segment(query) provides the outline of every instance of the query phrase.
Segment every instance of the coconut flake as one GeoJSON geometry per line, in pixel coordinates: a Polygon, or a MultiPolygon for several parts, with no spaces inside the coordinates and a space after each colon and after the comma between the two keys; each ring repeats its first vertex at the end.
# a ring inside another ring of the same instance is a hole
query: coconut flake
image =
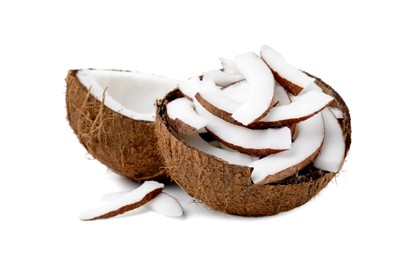
{"type": "Polygon", "coordinates": [[[267,116],[262,119],[261,122],[273,122],[292,121],[295,123],[301,121],[310,117],[314,115],[320,111],[328,105],[334,98],[322,92],[315,91],[311,91],[306,93],[298,98],[294,99],[290,104],[273,107],[267,115],[267,116]]]}
{"type": "Polygon", "coordinates": [[[201,81],[199,77],[194,77],[189,79],[188,79],[179,83],[179,89],[183,94],[185,96],[191,99],[192,101],[192,99],[199,90],[201,86],[201,81]]]}
{"type": "Polygon", "coordinates": [[[263,158],[250,164],[253,169],[251,177],[254,183],[264,184],[279,181],[295,174],[314,160],[319,151],[324,139],[324,126],[323,119],[321,114],[317,114],[309,119],[301,122],[297,125],[298,129],[297,137],[289,150],[279,153],[270,155],[263,158]]]}
{"type": "Polygon", "coordinates": [[[243,80],[228,86],[222,89],[223,90],[223,94],[228,97],[235,102],[241,104],[245,102],[249,95],[249,89],[250,91],[249,83],[245,80],[243,80]]]}
{"type": "Polygon", "coordinates": [[[194,135],[183,137],[182,139],[186,144],[190,146],[195,148],[200,151],[214,156],[231,164],[243,166],[246,166],[259,158],[255,157],[236,151],[232,151],[216,147],[210,144],[204,140],[202,138],[199,134],[192,134],[194,135]]]}
{"type": "Polygon", "coordinates": [[[284,88],[280,84],[276,84],[275,88],[275,92],[274,101],[275,106],[278,106],[287,105],[291,103],[291,100],[288,94],[284,88]]]}
{"type": "Polygon", "coordinates": [[[134,72],[110,70],[100,70],[82,69],[77,72],[77,77],[83,86],[84,85],[97,100],[104,101],[104,105],[114,111],[135,120],[154,121],[155,111],[154,106],[156,99],[161,99],[170,91],[177,87],[178,81],[160,76],[149,74],[134,72]]]}
{"type": "Polygon", "coordinates": [[[291,132],[289,128],[285,127],[273,129],[255,130],[229,123],[215,116],[208,111],[196,100],[194,100],[194,106],[198,114],[209,121],[206,128],[216,139],[233,149],[252,155],[261,156],[289,149],[291,144],[291,132]]]}
{"type": "Polygon", "coordinates": [[[238,109],[241,105],[225,95],[223,90],[217,89],[206,89],[208,90],[203,90],[198,92],[201,98],[205,100],[205,101],[218,109],[219,109],[226,112],[231,114],[238,109]]]}
{"type": "Polygon", "coordinates": [[[164,185],[158,182],[154,181],[145,181],[140,187],[117,199],[101,207],[83,212],[80,216],[80,220],[94,220],[98,219],[109,218],[121,214],[139,207],[145,204],[156,196],[160,193],[164,186],[164,185]]]}
{"type": "Polygon", "coordinates": [[[327,108],[331,110],[331,111],[337,119],[343,119],[343,112],[339,109],[336,107],[327,106],[329,107],[327,108]]]}
{"type": "Polygon", "coordinates": [[[229,74],[223,71],[219,70],[214,70],[212,71],[204,72],[203,75],[203,80],[207,78],[209,78],[213,79],[216,85],[219,86],[224,87],[230,85],[239,81],[243,80],[244,78],[242,75],[238,74],[229,74]]]}
{"type": "Polygon", "coordinates": [[[159,214],[169,217],[178,217],[183,215],[183,209],[179,201],[170,195],[164,192],[162,192],[147,204],[148,207],[152,210],[159,214]]]}
{"type": "Polygon", "coordinates": [[[321,112],[324,119],[325,129],[325,138],[319,154],[314,162],[314,166],[319,169],[326,171],[333,172],[338,172],[341,168],[344,162],[345,148],[345,142],[341,126],[337,119],[333,113],[330,109],[326,108],[321,112]]]}
{"type": "Polygon", "coordinates": [[[232,118],[245,125],[247,125],[259,119],[265,115],[270,107],[271,107],[274,95],[274,88],[275,84],[273,75],[265,63],[254,53],[250,52],[234,57],[234,64],[248,82],[250,87],[250,92],[245,102],[241,106],[241,107],[232,114],[232,118]]]}
{"type": "Polygon", "coordinates": [[[169,118],[175,122],[179,123],[181,126],[175,127],[178,129],[192,129],[188,131],[177,131],[178,133],[183,134],[191,134],[198,130],[203,128],[207,125],[208,121],[204,118],[198,115],[194,109],[193,102],[187,98],[179,98],[172,101],[167,104],[167,111],[169,118]],[[186,123],[186,126],[181,125],[186,123]]]}
{"type": "Polygon", "coordinates": [[[240,76],[240,72],[239,71],[234,64],[234,62],[233,61],[223,57],[221,57],[219,58],[224,69],[223,71],[228,74],[239,74],[240,76]]]}
{"type": "Polygon", "coordinates": [[[315,82],[315,78],[310,77],[301,71],[286,62],[280,53],[269,47],[265,45],[261,48],[261,58],[264,60],[274,73],[277,81],[287,88],[289,92],[292,92],[295,96],[301,91],[310,85],[315,82]],[[294,85],[292,86],[283,80],[285,79],[294,85]]]}

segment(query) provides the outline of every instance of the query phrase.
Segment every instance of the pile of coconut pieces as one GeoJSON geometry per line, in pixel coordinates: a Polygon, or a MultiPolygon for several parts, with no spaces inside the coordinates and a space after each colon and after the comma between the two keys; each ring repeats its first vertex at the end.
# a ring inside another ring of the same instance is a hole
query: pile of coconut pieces
{"type": "Polygon", "coordinates": [[[206,72],[200,77],[194,77],[180,83],[179,88],[184,96],[167,103],[167,111],[170,123],[173,129],[185,143],[203,152],[214,156],[234,165],[247,166],[253,168],[251,177],[254,184],[264,184],[277,183],[297,173],[311,163],[317,168],[329,172],[339,172],[344,162],[345,148],[345,141],[339,120],[343,117],[342,111],[330,106],[335,99],[324,93],[315,82],[315,78],[311,77],[287,63],[280,53],[267,46],[262,46],[259,56],[252,52],[241,54],[232,59],[220,58],[223,69],[206,72]]]}

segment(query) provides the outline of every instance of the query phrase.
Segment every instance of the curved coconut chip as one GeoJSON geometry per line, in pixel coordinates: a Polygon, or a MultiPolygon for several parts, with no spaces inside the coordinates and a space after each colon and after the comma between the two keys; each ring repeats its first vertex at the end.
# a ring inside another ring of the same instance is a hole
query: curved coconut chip
{"type": "Polygon", "coordinates": [[[198,101],[194,100],[194,106],[198,114],[210,122],[205,126],[207,130],[215,139],[229,147],[244,153],[255,156],[265,156],[273,153],[277,153],[289,149],[291,144],[291,133],[288,127],[274,129],[256,130],[250,129],[232,124],[221,119],[215,116],[205,109],[198,101]]]}
{"type": "MultiPolygon", "coordinates": [[[[205,203],[213,209],[232,214],[247,216],[261,216],[277,214],[282,211],[290,210],[305,203],[325,187],[336,173],[319,170],[310,165],[302,169],[299,173],[274,184],[258,185],[254,184],[251,179],[252,168],[234,165],[190,147],[178,138],[175,133],[171,130],[166,111],[166,103],[180,96],[177,91],[171,91],[157,106],[156,133],[158,137],[158,144],[165,164],[173,166],[168,171],[173,180],[191,195],[205,203]]],[[[337,102],[334,102],[334,106],[343,111],[342,129],[346,144],[345,154],[347,154],[351,144],[351,120],[347,106],[338,93],[316,77],[316,82],[326,94],[333,96],[337,102]]]]}
{"type": "Polygon", "coordinates": [[[192,101],[186,98],[179,98],[168,103],[167,108],[168,116],[171,121],[172,128],[179,134],[184,135],[190,135],[194,133],[198,130],[204,128],[208,123],[208,121],[202,117],[198,115],[194,109],[192,101]]]}
{"type": "Polygon", "coordinates": [[[228,74],[235,74],[239,75],[241,74],[239,70],[235,66],[233,61],[223,57],[220,57],[219,59],[223,67],[223,72],[227,73],[228,74]]]}
{"type": "Polygon", "coordinates": [[[267,46],[262,46],[260,53],[261,57],[271,69],[277,82],[278,82],[290,92],[294,95],[298,94],[304,89],[310,85],[314,82],[314,78],[309,77],[303,72],[295,68],[286,62],[280,53],[267,46]]]}
{"type": "Polygon", "coordinates": [[[252,163],[249,166],[253,168],[252,175],[252,179],[254,183],[263,184],[277,182],[295,174],[313,161],[318,154],[324,139],[324,124],[322,114],[318,114],[306,120],[301,122],[297,125],[298,129],[298,135],[292,144],[290,149],[284,152],[270,155],[252,163]]]}
{"type": "Polygon", "coordinates": [[[147,206],[152,210],[161,215],[169,217],[178,217],[183,215],[183,209],[179,201],[170,195],[164,192],[162,192],[153,199],[147,203],[147,206]]]}
{"type": "Polygon", "coordinates": [[[241,81],[237,82],[224,88],[222,88],[223,94],[225,96],[229,98],[235,102],[241,104],[245,102],[248,97],[250,88],[248,83],[245,79],[241,81]]]}
{"type": "Polygon", "coordinates": [[[137,208],[145,204],[157,196],[163,189],[164,185],[158,182],[154,181],[146,181],[138,188],[124,195],[120,198],[116,199],[101,207],[86,211],[80,214],[80,220],[92,220],[103,219],[113,217],[124,213],[137,208]]]}
{"type": "Polygon", "coordinates": [[[236,67],[241,73],[250,85],[250,92],[245,102],[232,114],[232,118],[245,125],[248,125],[258,120],[266,115],[273,104],[272,102],[274,98],[274,88],[275,84],[273,75],[265,63],[254,53],[250,52],[234,57],[234,63],[236,67]]]}
{"type": "Polygon", "coordinates": [[[330,109],[326,108],[321,112],[324,119],[325,129],[325,138],[319,154],[316,158],[314,162],[314,167],[323,170],[327,171],[336,172],[340,171],[342,166],[344,162],[345,146],[345,142],[340,124],[330,109]]]}
{"type": "MultiPolygon", "coordinates": [[[[156,145],[155,129],[154,122],[149,121],[151,112],[146,109],[145,120],[135,120],[115,111],[119,109],[114,106],[113,109],[106,106],[111,100],[115,102],[125,100],[122,95],[113,95],[121,87],[115,79],[120,74],[126,76],[130,74],[137,74],[129,77],[137,86],[126,86],[132,89],[138,86],[148,89],[161,87],[166,90],[171,87],[176,88],[176,81],[171,80],[156,76],[131,72],[81,70],[70,70],[66,78],[67,87],[66,92],[66,98],[67,118],[71,127],[81,143],[93,157],[114,171],[137,182],[141,182],[148,179],[155,179],[162,180],[167,178],[166,173],[160,168],[163,166],[156,145]],[[97,81],[98,85],[94,88],[89,85],[82,84],[78,77],[79,71],[81,71],[85,78],[90,74],[97,74],[90,81],[97,81]],[[93,95],[90,90],[95,89],[95,94],[106,92],[102,97],[93,95]],[[99,90],[98,86],[104,89],[99,90]],[[106,77],[100,74],[108,75],[106,77]]],[[[153,111],[155,99],[160,96],[155,96],[153,102],[151,97],[145,101],[153,111]]],[[[137,96],[137,102],[142,103],[142,96],[137,96]]],[[[125,107],[121,109],[128,111],[125,107]]]]}
{"type": "Polygon", "coordinates": [[[221,87],[225,87],[240,81],[244,79],[243,75],[237,74],[229,74],[223,71],[219,70],[214,70],[212,71],[204,72],[203,75],[203,80],[207,78],[211,78],[215,83],[216,85],[221,87]]]}

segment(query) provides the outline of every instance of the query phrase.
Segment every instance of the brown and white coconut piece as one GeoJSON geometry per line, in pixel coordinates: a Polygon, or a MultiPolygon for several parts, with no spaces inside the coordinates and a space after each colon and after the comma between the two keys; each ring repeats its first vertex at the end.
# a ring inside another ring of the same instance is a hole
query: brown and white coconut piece
{"type": "Polygon", "coordinates": [[[245,102],[232,114],[232,118],[244,125],[248,125],[258,120],[266,115],[273,104],[275,82],[274,81],[273,75],[265,63],[254,53],[250,52],[239,55],[234,58],[234,63],[236,67],[249,84],[250,88],[249,94],[245,102]]]}
{"type": "Polygon", "coordinates": [[[103,219],[113,217],[127,212],[142,206],[151,200],[159,194],[163,189],[164,185],[158,182],[154,181],[145,181],[140,187],[124,195],[117,199],[111,201],[101,207],[86,211],[80,214],[80,220],[92,220],[103,219]]]}
{"type": "MultiPolygon", "coordinates": [[[[292,209],[305,203],[325,187],[337,172],[331,172],[315,169],[311,163],[294,175],[276,183],[256,184],[251,179],[253,168],[231,164],[217,157],[198,150],[179,138],[171,129],[167,116],[166,109],[167,103],[180,96],[176,90],[168,94],[164,100],[158,102],[156,132],[159,140],[158,145],[166,165],[172,165],[168,171],[173,180],[191,195],[214,209],[232,214],[247,216],[260,216],[271,215],[292,209]]],[[[316,77],[316,82],[326,94],[334,97],[335,101],[333,105],[343,112],[343,118],[340,122],[345,142],[345,156],[349,150],[351,142],[351,120],[347,106],[338,93],[316,77]]]]}
{"type": "Polygon", "coordinates": [[[173,128],[178,134],[185,135],[190,135],[205,127],[209,123],[206,119],[198,115],[194,109],[192,101],[184,97],[185,98],[179,98],[172,101],[167,105],[167,110],[169,119],[171,120],[171,124],[173,128]]]}
{"type": "Polygon", "coordinates": [[[213,80],[217,86],[224,87],[228,86],[237,82],[244,80],[244,77],[240,74],[229,74],[224,71],[218,70],[214,70],[212,71],[204,72],[203,75],[203,80],[209,78],[213,80]]]}
{"type": "Polygon", "coordinates": [[[325,138],[320,151],[314,162],[314,167],[325,171],[336,172],[340,171],[344,162],[345,150],[345,142],[342,130],[339,122],[332,111],[328,107],[321,112],[324,120],[325,130],[325,138]]]}
{"type": "Polygon", "coordinates": [[[290,92],[294,95],[298,94],[304,89],[312,84],[316,80],[310,77],[303,72],[297,69],[291,65],[286,62],[282,55],[270,47],[265,45],[261,49],[260,53],[261,57],[271,69],[273,73],[276,80],[284,87],[290,92]]]}
{"type": "Polygon", "coordinates": [[[141,182],[148,179],[165,179],[167,174],[161,169],[163,165],[156,147],[156,138],[154,132],[155,103],[156,99],[164,97],[167,92],[177,87],[178,81],[159,76],[149,74],[125,71],[105,70],[82,69],[69,71],[66,80],[67,85],[66,98],[67,118],[71,127],[81,143],[92,156],[114,171],[137,182],[141,182]]]}
{"type": "Polygon", "coordinates": [[[197,100],[194,100],[194,106],[198,114],[209,122],[206,126],[207,131],[216,138],[215,139],[229,147],[241,152],[254,156],[265,156],[273,153],[277,153],[289,149],[291,145],[291,138],[292,138],[290,129],[286,127],[274,129],[256,130],[232,124],[220,118],[215,116],[204,108],[197,100]]]}
{"type": "Polygon", "coordinates": [[[177,199],[170,195],[164,192],[162,192],[150,201],[147,204],[148,207],[155,212],[161,215],[169,217],[179,217],[183,215],[183,209],[181,205],[177,199]]]}

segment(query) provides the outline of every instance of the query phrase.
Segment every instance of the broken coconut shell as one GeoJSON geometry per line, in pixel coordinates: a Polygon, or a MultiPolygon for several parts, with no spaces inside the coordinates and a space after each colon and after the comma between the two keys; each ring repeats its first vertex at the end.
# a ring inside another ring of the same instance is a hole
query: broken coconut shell
{"type": "Polygon", "coordinates": [[[166,173],[163,169],[163,165],[157,148],[155,132],[155,123],[150,121],[136,120],[132,119],[110,109],[90,93],[89,86],[84,86],[77,77],[78,70],[69,70],[66,80],[67,85],[66,94],[66,98],[67,118],[71,127],[81,143],[92,156],[117,173],[139,183],[149,179],[165,181],[169,179],[166,173]]]}
{"type": "MultiPolygon", "coordinates": [[[[296,175],[283,180],[277,183],[265,184],[254,184],[251,179],[252,168],[243,166],[233,165],[211,155],[206,154],[191,147],[179,139],[169,123],[166,111],[166,104],[172,100],[182,96],[180,91],[174,90],[157,103],[156,133],[158,140],[158,145],[169,175],[177,183],[190,195],[203,202],[213,209],[231,214],[246,216],[260,216],[273,215],[283,211],[288,211],[305,203],[324,188],[337,173],[324,171],[314,168],[312,164],[304,168],[296,175]]],[[[318,78],[314,77],[317,85],[321,87],[324,92],[336,98],[331,106],[339,108],[343,113],[342,128],[344,137],[346,141],[346,156],[350,147],[351,141],[351,121],[348,108],[337,92],[318,78]]]]}

